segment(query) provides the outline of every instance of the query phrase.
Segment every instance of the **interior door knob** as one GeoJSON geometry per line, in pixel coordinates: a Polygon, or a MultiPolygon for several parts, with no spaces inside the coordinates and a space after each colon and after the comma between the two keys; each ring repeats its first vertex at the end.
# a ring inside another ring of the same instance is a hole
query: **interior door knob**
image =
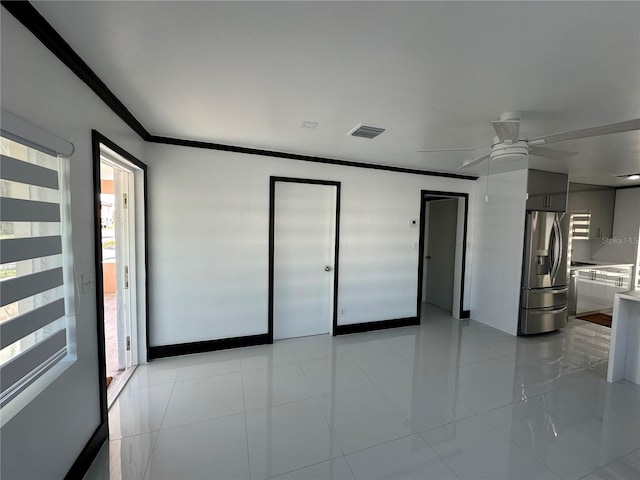
{"type": "Polygon", "coordinates": [[[328,265],[327,264],[324,268],[325,271],[328,272],[332,270],[332,268],[328,265]]]}
{"type": "Polygon", "coordinates": [[[428,254],[426,257],[427,260],[430,260],[431,258],[430,254],[429,256],[428,254]]]}

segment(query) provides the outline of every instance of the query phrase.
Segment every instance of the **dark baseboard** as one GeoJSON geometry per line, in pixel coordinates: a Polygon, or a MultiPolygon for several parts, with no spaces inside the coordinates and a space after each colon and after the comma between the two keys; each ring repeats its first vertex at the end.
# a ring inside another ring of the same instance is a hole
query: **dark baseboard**
{"type": "Polygon", "coordinates": [[[420,320],[416,317],[410,317],[406,318],[403,318],[354,324],[346,325],[337,325],[333,335],[342,335],[346,334],[359,333],[376,330],[408,326],[420,325],[420,320]]]}
{"type": "Polygon", "coordinates": [[[466,319],[470,318],[470,310],[463,310],[460,315],[461,320],[462,319],[466,319]]]}
{"type": "Polygon", "coordinates": [[[153,359],[213,351],[251,346],[267,344],[273,343],[272,338],[267,334],[256,335],[221,339],[186,343],[149,347],[149,360],[153,359]]]}
{"type": "Polygon", "coordinates": [[[105,421],[101,423],[85,446],[80,454],[65,477],[65,480],[83,479],[97,455],[104,442],[107,441],[109,433],[108,428],[108,421],[105,421]]]}

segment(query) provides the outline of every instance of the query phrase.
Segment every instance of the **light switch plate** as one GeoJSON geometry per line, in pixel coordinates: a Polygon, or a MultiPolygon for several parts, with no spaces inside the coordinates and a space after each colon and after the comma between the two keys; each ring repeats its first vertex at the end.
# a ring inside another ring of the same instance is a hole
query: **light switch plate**
{"type": "Polygon", "coordinates": [[[84,294],[85,293],[89,291],[93,288],[94,277],[92,272],[88,272],[81,275],[82,290],[84,294]]]}

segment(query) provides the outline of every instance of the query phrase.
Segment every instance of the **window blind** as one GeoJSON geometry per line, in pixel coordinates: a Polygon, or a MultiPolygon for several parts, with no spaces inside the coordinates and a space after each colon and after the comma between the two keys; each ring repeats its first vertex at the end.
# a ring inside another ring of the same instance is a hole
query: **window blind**
{"type": "MultiPolygon", "coordinates": [[[[74,329],[74,285],[70,244],[70,226],[68,211],[68,191],[66,178],[67,158],[51,154],[56,152],[50,148],[33,148],[39,145],[34,141],[15,141],[31,134],[22,130],[19,134],[7,135],[4,110],[0,141],[0,406],[4,406],[71,353],[74,345],[70,334],[74,329]]],[[[35,140],[52,137],[34,135],[35,140]]]]}

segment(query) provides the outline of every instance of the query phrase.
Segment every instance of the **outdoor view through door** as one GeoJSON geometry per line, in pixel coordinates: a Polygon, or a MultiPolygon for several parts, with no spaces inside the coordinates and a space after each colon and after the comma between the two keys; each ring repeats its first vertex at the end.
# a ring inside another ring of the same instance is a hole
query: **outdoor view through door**
{"type": "Polygon", "coordinates": [[[101,145],[100,172],[100,216],[102,255],[102,277],[104,316],[106,381],[109,391],[119,386],[123,379],[123,374],[134,364],[131,349],[135,316],[135,296],[131,293],[135,287],[132,277],[131,265],[135,264],[135,245],[132,238],[135,231],[135,215],[130,206],[134,197],[135,184],[133,171],[113,152],[101,145]]]}

